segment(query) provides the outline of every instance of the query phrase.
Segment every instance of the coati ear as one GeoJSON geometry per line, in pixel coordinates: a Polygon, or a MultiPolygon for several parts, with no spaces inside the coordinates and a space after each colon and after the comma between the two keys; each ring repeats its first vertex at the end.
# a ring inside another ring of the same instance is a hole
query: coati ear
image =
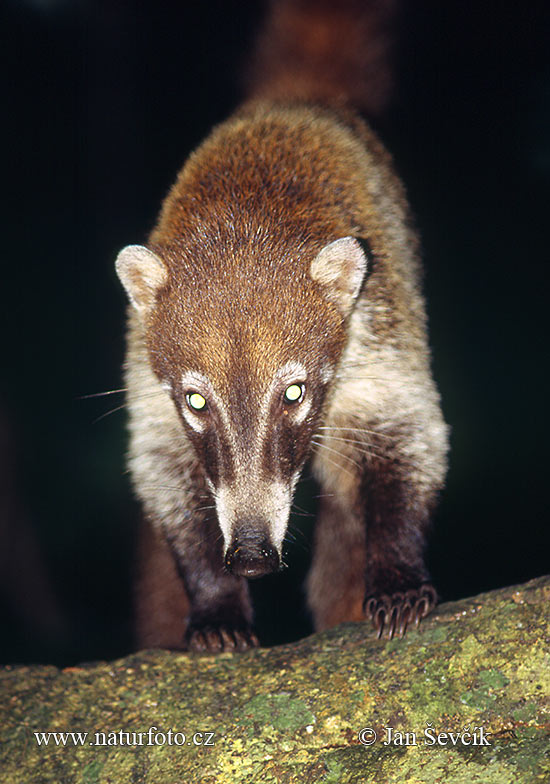
{"type": "Polygon", "coordinates": [[[312,262],[310,272],[312,279],[326,288],[326,296],[335,303],[345,315],[349,313],[358,295],[367,270],[367,257],[360,243],[354,237],[346,237],[332,242],[324,247],[312,262]]]}
{"type": "Polygon", "coordinates": [[[126,291],[132,305],[141,313],[147,313],[153,305],[157,292],[168,281],[168,272],[162,260],[155,254],[144,246],[136,245],[131,245],[122,249],[118,255],[115,266],[119,278],[126,291]]]}

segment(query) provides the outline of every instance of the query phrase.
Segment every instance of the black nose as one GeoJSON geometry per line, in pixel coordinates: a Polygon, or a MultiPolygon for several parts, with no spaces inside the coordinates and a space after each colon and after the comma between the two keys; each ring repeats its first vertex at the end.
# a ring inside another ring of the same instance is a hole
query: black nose
{"type": "Polygon", "coordinates": [[[250,579],[260,577],[278,570],[280,565],[278,552],[264,534],[242,533],[234,538],[225,555],[225,566],[232,574],[250,579]]]}

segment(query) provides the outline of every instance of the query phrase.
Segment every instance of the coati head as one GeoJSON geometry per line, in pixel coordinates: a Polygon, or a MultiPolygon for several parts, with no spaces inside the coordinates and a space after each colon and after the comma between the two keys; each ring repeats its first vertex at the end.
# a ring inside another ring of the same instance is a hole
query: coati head
{"type": "Polygon", "coordinates": [[[360,243],[350,236],[311,249],[302,244],[294,253],[259,253],[254,247],[232,249],[231,261],[216,259],[189,246],[128,246],[121,251],[116,262],[117,273],[141,321],[151,366],[159,380],[171,396],[189,440],[198,457],[215,502],[218,520],[223,535],[225,567],[237,575],[254,578],[278,569],[295,486],[310,449],[310,443],[324,405],[326,394],[346,340],[346,322],[361,288],[368,262],[360,243]]]}

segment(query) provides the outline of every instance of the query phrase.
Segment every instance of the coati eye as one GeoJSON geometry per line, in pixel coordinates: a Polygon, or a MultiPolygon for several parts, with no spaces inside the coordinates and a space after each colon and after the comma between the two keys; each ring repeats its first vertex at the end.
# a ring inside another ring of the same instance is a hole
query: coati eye
{"type": "Polygon", "coordinates": [[[196,412],[204,411],[207,407],[207,401],[201,394],[196,392],[186,394],[186,401],[190,409],[196,412]]]}
{"type": "Polygon", "coordinates": [[[284,393],[283,397],[286,404],[295,404],[301,402],[304,396],[305,390],[305,384],[294,383],[287,387],[284,393]]]}

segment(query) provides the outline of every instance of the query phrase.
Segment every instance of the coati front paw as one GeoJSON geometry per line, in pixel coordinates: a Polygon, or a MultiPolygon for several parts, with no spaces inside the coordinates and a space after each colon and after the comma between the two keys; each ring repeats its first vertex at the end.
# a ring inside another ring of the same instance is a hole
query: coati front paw
{"type": "Polygon", "coordinates": [[[379,638],[384,637],[390,639],[404,636],[409,626],[418,627],[420,621],[437,605],[437,594],[432,584],[426,583],[417,588],[404,591],[397,591],[390,595],[386,594],[370,595],[366,597],[363,606],[364,614],[371,620],[379,638]]]}
{"type": "Polygon", "coordinates": [[[222,625],[190,625],[186,631],[185,644],[187,650],[205,653],[217,653],[227,651],[245,651],[251,648],[258,647],[259,643],[258,638],[250,626],[238,628],[222,625]]]}

